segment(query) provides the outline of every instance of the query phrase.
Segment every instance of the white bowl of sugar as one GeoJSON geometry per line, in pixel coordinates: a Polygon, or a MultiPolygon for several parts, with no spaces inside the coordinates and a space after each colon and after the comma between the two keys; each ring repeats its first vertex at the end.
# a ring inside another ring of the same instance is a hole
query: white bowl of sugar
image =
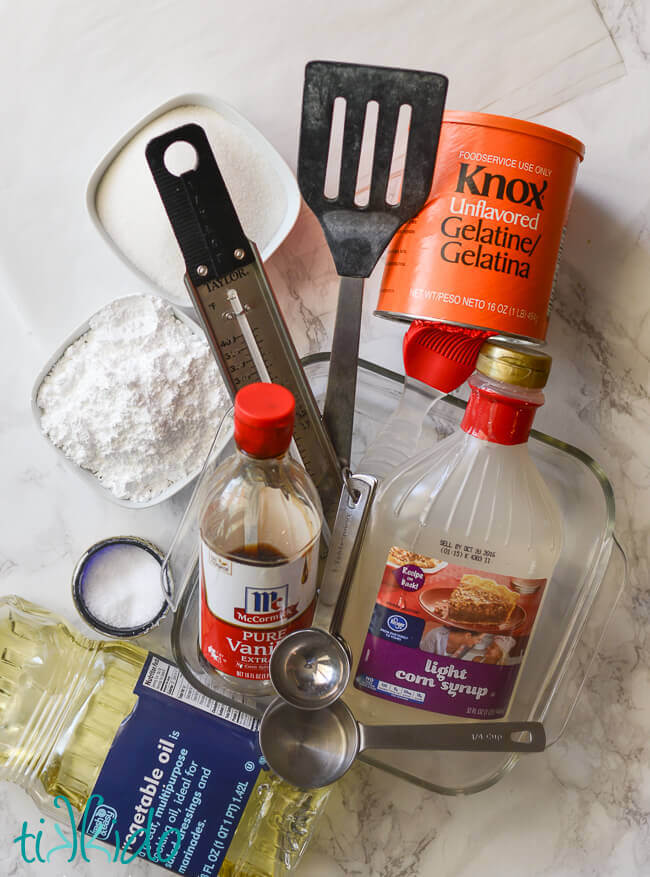
{"type": "Polygon", "coordinates": [[[204,128],[245,233],[257,246],[263,261],[267,260],[287,236],[295,223],[300,209],[300,194],[295,177],[284,160],[262,134],[235,109],[219,99],[192,93],[174,98],[150,113],[122,137],[100,162],[90,178],[86,198],[89,215],[99,232],[114,252],[156,291],[177,304],[187,306],[191,304],[183,282],[185,268],[180,251],[145,158],[145,146],[152,138],[189,122],[195,122],[204,128]]]}

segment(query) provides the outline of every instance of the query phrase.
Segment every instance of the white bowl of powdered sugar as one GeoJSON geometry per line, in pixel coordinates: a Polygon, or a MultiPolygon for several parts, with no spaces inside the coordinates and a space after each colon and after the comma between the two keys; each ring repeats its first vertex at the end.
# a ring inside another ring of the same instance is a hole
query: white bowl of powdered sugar
{"type": "Polygon", "coordinates": [[[267,260],[287,236],[295,223],[300,209],[300,194],[295,178],[285,161],[258,130],[231,106],[215,98],[197,94],[186,94],[169,101],[149,114],[123,136],[101,161],[92,175],[87,188],[87,207],[93,223],[114,252],[158,292],[178,304],[191,305],[183,281],[185,266],[168,218],[145,158],[145,149],[151,138],[190,122],[198,123],[205,131],[246,236],[256,243],[263,261],[267,260]]]}
{"type": "Polygon", "coordinates": [[[32,390],[32,409],[39,428],[59,454],[87,481],[112,501],[126,507],[145,508],[164,501],[190,483],[199,474],[219,424],[231,402],[204,335],[195,322],[157,295],[135,295],[115,300],[96,313],[63,343],[42,369],[32,390]]]}

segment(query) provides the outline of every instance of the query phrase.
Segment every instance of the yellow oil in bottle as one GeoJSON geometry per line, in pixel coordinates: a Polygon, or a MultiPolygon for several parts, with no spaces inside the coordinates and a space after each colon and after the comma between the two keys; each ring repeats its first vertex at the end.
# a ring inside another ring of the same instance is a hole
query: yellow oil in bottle
{"type": "MultiPolygon", "coordinates": [[[[46,813],[56,818],[61,816],[52,803],[55,796],[64,795],[78,812],[83,811],[121,722],[129,715],[138,700],[133,692],[148,653],[131,643],[94,641],[70,629],[61,618],[18,597],[0,598],[0,778],[20,785],[46,813]]],[[[269,877],[290,870],[300,857],[327,798],[327,790],[306,793],[287,784],[268,772],[260,773],[219,873],[228,877],[269,877]]]]}

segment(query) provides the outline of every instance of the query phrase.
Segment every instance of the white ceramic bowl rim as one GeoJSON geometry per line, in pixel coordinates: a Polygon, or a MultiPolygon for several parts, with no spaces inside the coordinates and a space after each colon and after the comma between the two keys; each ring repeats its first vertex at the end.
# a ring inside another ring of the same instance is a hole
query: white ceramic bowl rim
{"type": "Polygon", "coordinates": [[[155,283],[151,277],[139,268],[125,255],[105,229],[96,209],[96,195],[101,181],[108,168],[120,152],[141,129],[167,112],[185,106],[196,105],[212,109],[244,131],[254,143],[258,144],[277,173],[285,192],[287,204],[284,218],[260,254],[262,261],[268,260],[286,238],[295,224],[300,210],[301,198],[297,182],[291,169],[279,153],[257,128],[232,106],[224,101],[199,93],[185,93],[167,101],[146,115],[126,132],[104,156],[91,174],[86,191],[86,207],[92,223],[109,247],[128,268],[147,283],[156,294],[179,306],[179,301],[155,283]]]}

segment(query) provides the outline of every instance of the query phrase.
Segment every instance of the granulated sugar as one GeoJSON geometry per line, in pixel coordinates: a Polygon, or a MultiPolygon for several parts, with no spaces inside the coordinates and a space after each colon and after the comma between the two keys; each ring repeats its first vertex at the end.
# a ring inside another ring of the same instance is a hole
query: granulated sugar
{"type": "Polygon", "coordinates": [[[156,618],[162,609],[164,601],[161,586],[161,567],[159,561],[144,548],[134,544],[116,543],[104,547],[91,556],[84,569],[80,596],[89,612],[96,620],[114,628],[131,629],[144,625],[156,618]]]}
{"type": "Polygon", "coordinates": [[[145,158],[145,147],[153,137],[190,122],[197,122],[205,131],[245,233],[262,252],[280,226],[287,208],[286,196],[282,182],[271,163],[257,144],[241,129],[214,110],[200,106],[185,106],[171,110],[144,127],[119,152],[100,181],[96,197],[96,209],[104,228],[123,254],[171,297],[177,302],[188,303],[188,296],[183,283],[185,267],[169,221],[145,158]]]}
{"type": "Polygon", "coordinates": [[[154,296],[132,296],[111,302],[91,319],[88,331],[68,347],[41,384],[37,398],[44,433],[70,460],[94,474],[116,497],[138,502],[154,499],[174,483],[198,473],[210,447],[219,422],[230,401],[205,338],[178,319],[169,304],[154,296]]]}

